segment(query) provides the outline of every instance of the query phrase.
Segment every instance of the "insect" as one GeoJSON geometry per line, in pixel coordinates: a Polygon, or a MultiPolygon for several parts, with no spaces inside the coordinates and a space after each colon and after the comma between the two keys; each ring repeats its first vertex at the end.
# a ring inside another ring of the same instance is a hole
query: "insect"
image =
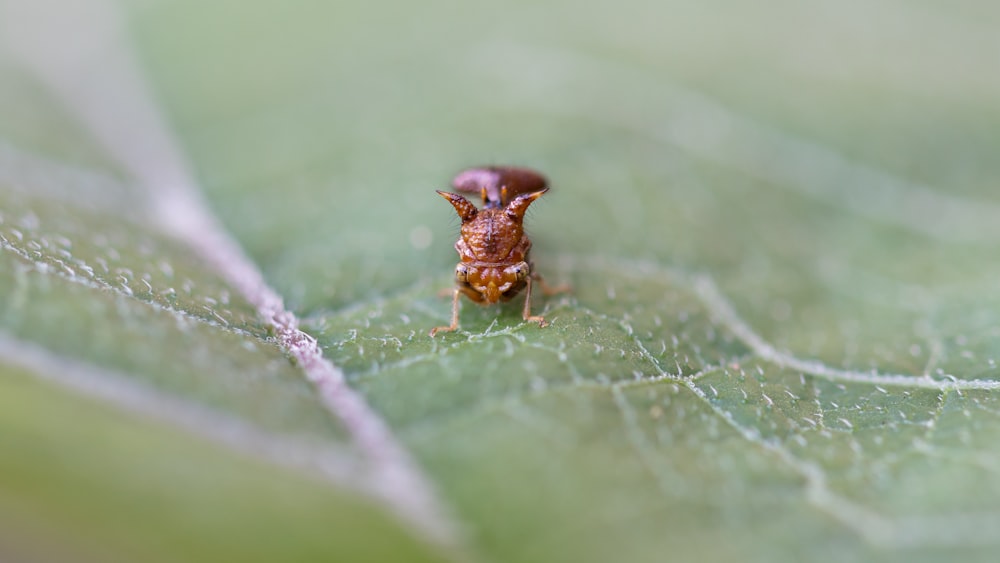
{"type": "Polygon", "coordinates": [[[537,172],[526,168],[499,166],[488,166],[468,169],[458,174],[451,183],[456,191],[479,194],[483,202],[482,208],[477,208],[460,194],[438,191],[436,192],[450,202],[461,219],[461,236],[454,246],[461,258],[455,269],[456,285],[452,293],[452,316],[450,325],[436,327],[430,330],[430,337],[439,332],[455,331],[458,327],[459,301],[462,294],[478,304],[487,305],[510,300],[524,289],[525,299],[522,315],[525,321],[537,322],[541,328],[549,323],[541,316],[531,315],[530,302],[533,279],[538,281],[544,293],[549,294],[567,290],[565,286],[549,288],[538,273],[533,271],[529,256],[531,242],[523,230],[523,219],[528,206],[548,191],[547,180],[537,172]]]}

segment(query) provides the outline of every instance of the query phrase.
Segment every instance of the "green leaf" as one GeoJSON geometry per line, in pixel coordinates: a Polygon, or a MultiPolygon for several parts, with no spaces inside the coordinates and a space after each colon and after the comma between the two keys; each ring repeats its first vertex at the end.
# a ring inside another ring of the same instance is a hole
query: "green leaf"
{"type": "MultiPolygon", "coordinates": [[[[1000,541],[1000,368],[1000,302],[993,291],[1000,269],[990,257],[997,242],[1000,78],[994,72],[996,6],[980,1],[953,7],[850,1],[823,7],[777,1],[725,7],[699,2],[536,3],[324,3],[170,2],[126,6],[138,55],[216,212],[333,361],[415,456],[463,528],[469,551],[484,561],[886,561],[993,560],[1000,541]],[[437,294],[450,285],[457,231],[454,211],[435,195],[461,167],[487,163],[527,164],[549,175],[553,188],[528,214],[534,264],[548,281],[572,283],[571,293],[534,297],[533,310],[553,323],[545,329],[521,322],[520,301],[490,309],[463,302],[460,331],[430,339],[426,331],[449,320],[450,302],[437,294]]],[[[363,458],[246,301],[188,247],[158,232],[147,216],[148,198],[33,75],[0,53],[0,102],[19,111],[0,114],[0,330],[75,367],[110,372],[149,393],[246,424],[275,443],[330,450],[354,463],[363,458]]],[[[180,410],[152,420],[29,378],[23,366],[0,370],[0,523],[0,543],[14,552],[61,558],[46,545],[54,537],[94,559],[191,560],[435,560],[449,557],[392,515],[391,507],[348,480],[335,482],[215,443],[210,433],[176,425],[180,410]]]]}
{"type": "Polygon", "coordinates": [[[0,366],[0,421],[5,429],[0,440],[0,524],[0,554],[7,560],[95,561],[160,561],[391,560],[437,560],[419,543],[400,531],[397,524],[361,497],[274,467],[250,456],[241,456],[138,416],[129,416],[41,383],[22,371],[0,366]]]}

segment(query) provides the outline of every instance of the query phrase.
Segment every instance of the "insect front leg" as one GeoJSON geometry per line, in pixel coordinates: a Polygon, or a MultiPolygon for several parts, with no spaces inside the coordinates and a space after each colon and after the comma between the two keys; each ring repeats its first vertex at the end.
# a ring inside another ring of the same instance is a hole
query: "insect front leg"
{"type": "Polygon", "coordinates": [[[456,287],[453,290],[453,299],[452,316],[450,325],[444,326],[440,326],[433,328],[429,331],[429,336],[434,337],[439,331],[448,332],[454,331],[458,328],[459,308],[460,289],[456,287]]]}
{"type": "Polygon", "coordinates": [[[532,275],[526,279],[525,300],[522,316],[524,321],[533,322],[538,322],[540,328],[547,326],[549,323],[541,316],[531,315],[530,311],[531,303],[532,275]]]}

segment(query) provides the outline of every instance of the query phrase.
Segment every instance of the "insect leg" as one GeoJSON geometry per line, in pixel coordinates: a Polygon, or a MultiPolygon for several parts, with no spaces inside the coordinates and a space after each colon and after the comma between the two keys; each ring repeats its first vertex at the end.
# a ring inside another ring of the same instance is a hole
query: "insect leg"
{"type": "Polygon", "coordinates": [[[440,326],[433,328],[429,331],[429,335],[433,337],[440,331],[446,332],[455,331],[458,327],[460,290],[456,287],[453,291],[453,300],[452,317],[450,325],[446,326],[440,326]]]}
{"type": "Polygon", "coordinates": [[[532,279],[530,275],[526,281],[525,302],[522,314],[523,320],[531,322],[538,322],[540,328],[548,325],[548,322],[541,316],[535,316],[530,314],[532,279]]]}
{"type": "Polygon", "coordinates": [[[532,263],[532,270],[531,277],[537,280],[544,295],[549,296],[572,291],[572,286],[566,283],[555,286],[551,286],[547,284],[541,274],[534,270],[534,267],[532,263]]]}

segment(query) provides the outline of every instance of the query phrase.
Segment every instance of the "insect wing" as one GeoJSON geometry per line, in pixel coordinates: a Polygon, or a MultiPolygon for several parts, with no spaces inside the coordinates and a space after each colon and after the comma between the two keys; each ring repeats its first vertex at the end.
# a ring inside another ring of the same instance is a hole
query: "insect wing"
{"type": "Polygon", "coordinates": [[[503,207],[519,195],[542,191],[547,187],[547,181],[544,176],[528,168],[500,166],[485,166],[467,169],[461,172],[453,179],[452,185],[456,191],[481,194],[485,208],[503,207]]]}

